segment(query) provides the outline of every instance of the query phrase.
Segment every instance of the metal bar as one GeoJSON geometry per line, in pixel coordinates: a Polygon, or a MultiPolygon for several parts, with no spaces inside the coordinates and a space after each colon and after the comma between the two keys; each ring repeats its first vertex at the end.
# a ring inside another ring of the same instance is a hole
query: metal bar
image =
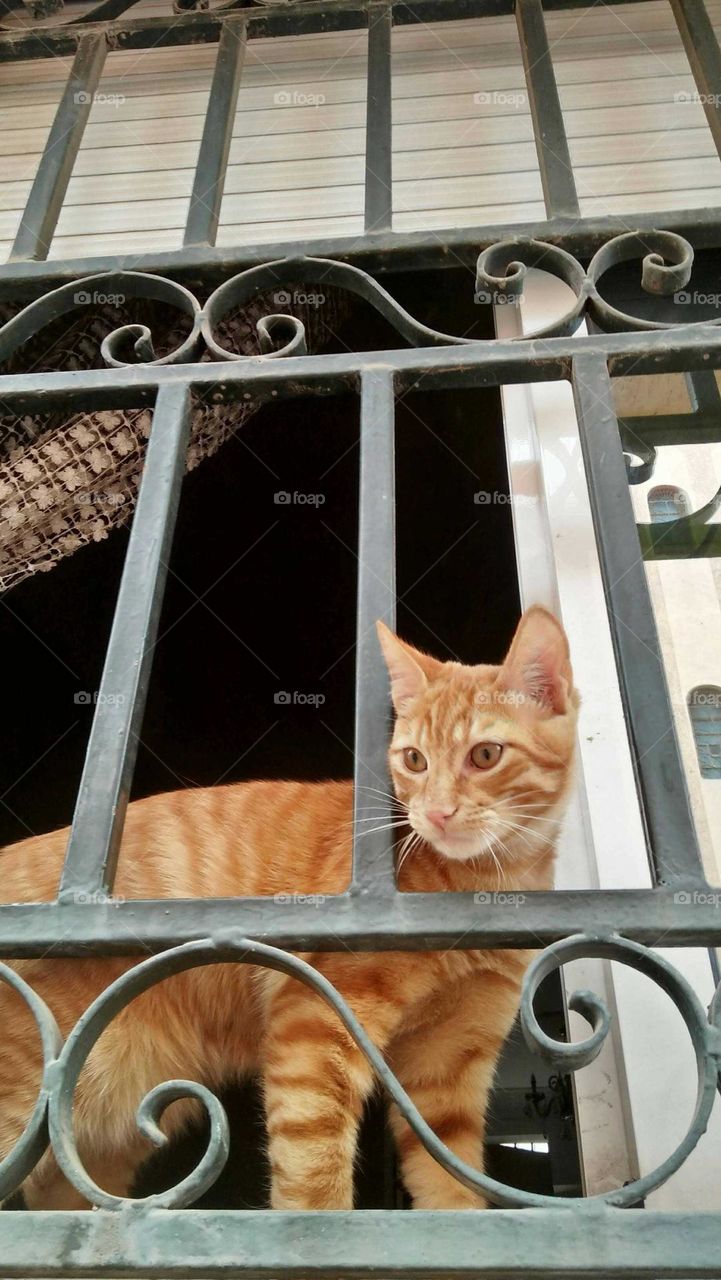
{"type": "MultiPolygon", "coordinates": [[[[698,370],[690,372],[686,375],[687,388],[692,406],[693,416],[705,417],[707,420],[715,418],[717,429],[721,429],[721,397],[715,375],[710,371],[698,370]]],[[[665,415],[660,415],[662,420],[665,415]]]]}
{"type": "Polygon", "coordinates": [[[137,751],[137,733],[141,725],[167,571],[167,564],[183,478],[190,417],[190,396],[187,387],[175,386],[159,390],[133,523],[82,776],[60,886],[59,900],[64,904],[82,902],[107,893],[112,886],[137,751]]]}
{"type": "Polygon", "coordinates": [[[387,765],[388,679],[375,631],[375,621],[382,618],[392,629],[395,624],[395,518],[394,389],[392,372],[371,369],[362,376],[361,394],[360,485],[356,644],[353,881],[359,892],[387,893],[393,882],[392,832],[367,832],[368,826],[386,826],[391,813],[374,824],[360,821],[373,809],[377,812],[382,805],[377,790],[391,791],[387,765]]]}
{"type": "Polygon", "coordinates": [[[45,955],[84,956],[90,950],[98,954],[136,955],[155,952],[203,937],[219,938],[224,932],[239,933],[292,951],[400,951],[479,947],[534,949],[580,932],[615,933],[652,947],[662,938],[664,946],[721,945],[721,891],[689,882],[688,888],[658,889],[557,891],[526,893],[523,903],[504,904],[477,902],[473,894],[357,894],[326,898],[321,912],[315,905],[298,902],[285,905],[269,899],[219,899],[135,901],[52,904],[0,904],[0,955],[17,958],[45,955]]]}
{"type": "Polygon", "coordinates": [[[83,36],[80,40],[64,92],[56,113],[21,220],[10,255],[11,260],[24,259],[46,259],[59,215],[102,71],[107,51],[104,35],[83,36]]]}
{"type": "MultiPolygon", "coordinates": [[[[156,387],[186,385],[212,396],[215,402],[231,401],[247,391],[260,401],[282,395],[329,394],[357,389],[359,377],[372,368],[396,372],[396,395],[421,387],[426,392],[446,388],[560,380],[570,378],[574,358],[579,358],[580,342],[575,337],[520,341],[495,341],[459,346],[386,350],[273,359],[251,358],[219,364],[148,365],[70,372],[22,373],[0,377],[0,398],[10,413],[43,412],[57,407],[65,410],[139,406],[152,403],[156,387]]],[[[689,368],[721,368],[721,329],[687,326],[671,332],[663,330],[596,335],[583,338],[583,353],[612,361],[614,375],[685,371],[689,368]]]]}
{"type": "MultiPolygon", "coordinates": [[[[243,9],[240,20],[248,23],[249,39],[266,38],[358,29],[366,25],[368,11],[377,0],[335,0],[330,4],[320,5],[314,0],[305,3],[271,6],[259,10],[243,9]]],[[[123,49],[153,48],[216,42],[220,23],[236,20],[236,15],[211,10],[175,16],[156,18],[126,18],[103,26],[112,48],[123,49]]],[[[34,31],[13,31],[0,36],[0,61],[9,58],[36,58],[73,53],[79,30],[67,25],[34,31]]],[[[513,0],[418,0],[412,5],[399,5],[399,22],[404,23],[430,22],[511,13],[513,0]]],[[[101,25],[89,23],[83,30],[93,32],[101,25]]]]}
{"type": "MultiPolygon", "coordinates": [[[[249,20],[249,38],[262,38],[354,29],[364,26],[364,17],[374,0],[337,0],[321,6],[311,0],[307,3],[271,6],[258,12],[243,10],[243,21],[249,20]]],[[[229,18],[224,12],[206,11],[173,17],[125,19],[106,26],[111,48],[144,48],[215,42],[219,25],[229,18]]],[[[12,30],[0,35],[0,60],[19,58],[27,59],[62,55],[74,52],[80,31],[91,33],[97,32],[101,24],[91,22],[80,27],[70,24],[33,30],[12,30]]],[[[401,0],[393,5],[395,25],[436,22],[505,15],[513,13],[514,0],[416,0],[408,5],[401,0]]],[[[587,4],[587,0],[547,0],[547,9],[572,8],[587,4]]],[[[631,3],[633,0],[611,0],[615,4],[631,3]]]]}
{"type": "Polygon", "coordinates": [[[717,151],[721,157],[721,53],[714,29],[708,16],[703,0],[669,0],[672,9],[713,138],[717,151]]]}
{"type": "Polygon", "coordinates": [[[545,203],[548,216],[561,215],[578,216],[580,212],[572,165],[545,22],[542,0],[517,0],[515,11],[545,203]]]}
{"type": "Polygon", "coordinates": [[[651,1280],[718,1278],[721,1253],[721,1215],[706,1213],[630,1213],[617,1209],[584,1208],[580,1200],[578,1210],[546,1209],[478,1213],[377,1210],[298,1213],[251,1211],[187,1211],[135,1208],[122,1213],[98,1210],[93,1213],[29,1212],[0,1215],[1,1275],[18,1277],[156,1276],[257,1280],[305,1276],[373,1280],[379,1275],[414,1280],[557,1280],[651,1280]]]}
{"type": "Polygon", "coordinates": [[[623,700],[643,806],[653,868],[660,883],[667,884],[703,875],[654,616],[627,484],[625,465],[606,362],[601,356],[583,353],[574,363],[573,383],[587,480],[623,700]]]}
{"type": "MultiPolygon", "coordinates": [[[[424,232],[382,232],[367,235],[272,241],[263,244],[218,247],[194,246],[181,249],[133,255],[133,270],[170,275],[186,283],[207,286],[210,281],[271,260],[304,256],[317,256],[352,262],[370,272],[381,273],[464,265],[473,269],[480,251],[509,237],[536,239],[563,246],[580,259],[589,258],[612,236],[627,232],[629,224],[639,231],[672,230],[686,238],[697,249],[721,247],[721,206],[693,210],[630,213],[621,217],[609,215],[584,219],[560,217],[538,222],[485,224],[474,227],[438,229],[430,237],[424,232]]],[[[85,275],[127,269],[127,255],[115,254],[0,265],[0,297],[36,296],[59,284],[85,275]]]]}
{"type": "Polygon", "coordinates": [[[236,106],[247,40],[247,26],[225,23],[222,27],[213,77],[195,174],[184,238],[184,245],[214,244],[218,227],[236,106]]]}
{"type": "Polygon", "coordinates": [[[388,231],[392,224],[392,85],[391,52],[393,13],[391,6],[385,3],[371,5],[369,11],[365,175],[365,232],[388,231]]]}
{"type": "MultiPolygon", "coordinates": [[[[674,446],[679,444],[714,443],[721,440],[721,411],[712,412],[701,408],[698,412],[684,413],[675,413],[637,417],[618,418],[624,446],[632,453],[634,444],[640,441],[657,446],[674,446]]],[[[707,377],[702,371],[699,376],[707,377]]]]}

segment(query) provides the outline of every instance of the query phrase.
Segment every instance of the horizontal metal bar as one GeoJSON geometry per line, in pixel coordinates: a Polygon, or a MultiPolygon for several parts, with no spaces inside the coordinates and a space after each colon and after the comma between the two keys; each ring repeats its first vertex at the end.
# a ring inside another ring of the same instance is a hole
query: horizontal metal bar
{"type": "Polygon", "coordinates": [[[357,389],[362,373],[372,368],[394,371],[396,394],[405,393],[422,384],[424,392],[462,386],[488,386],[571,378],[573,360],[582,354],[606,358],[614,375],[686,371],[690,368],[721,368],[721,329],[710,326],[684,326],[677,329],[587,336],[581,345],[575,337],[481,342],[462,345],[267,359],[259,357],[221,363],[139,365],[98,370],[17,374],[0,376],[0,397],[8,412],[47,412],[56,408],[64,410],[140,406],[153,403],[157,386],[190,385],[216,403],[232,400],[249,390],[258,401],[278,395],[329,394],[357,389]]]}
{"type": "Polygon", "coordinates": [[[391,793],[386,760],[389,712],[388,679],[374,625],[380,617],[393,629],[395,622],[395,500],[394,391],[391,371],[372,369],[363,374],[361,385],[360,508],[358,552],[358,603],[356,621],[354,828],[353,876],[356,887],[376,890],[392,883],[394,874],[392,848],[386,833],[366,830],[371,825],[384,826],[390,819],[390,806],[385,806],[388,816],[382,819],[383,802],[377,794],[378,789],[391,793]],[[377,824],[363,823],[361,819],[373,809],[379,815],[377,824]]]}
{"type": "MultiPolygon", "coordinates": [[[[109,46],[114,49],[136,49],[212,43],[217,40],[221,22],[247,21],[249,39],[312,34],[322,32],[360,29],[366,26],[368,9],[379,0],[336,0],[320,5],[314,0],[291,5],[275,5],[257,10],[244,8],[241,14],[210,10],[176,16],[164,15],[159,18],[125,18],[109,24],[88,24],[83,30],[107,32],[109,46]]],[[[72,53],[78,32],[71,25],[26,31],[15,31],[0,35],[0,61],[12,58],[40,58],[53,55],[72,53]]],[[[399,4],[399,23],[412,23],[490,16],[511,12],[513,0],[418,0],[413,5],[399,4]]]]}
{"type": "Polygon", "coordinates": [[[137,503],[80,786],[60,886],[60,900],[74,902],[112,888],[137,751],[137,737],[142,722],[156,633],[167,573],[167,564],[184,472],[190,417],[189,391],[185,386],[164,387],[158,394],[137,503]]]}
{"type": "Polygon", "coordinates": [[[565,126],[545,23],[542,0],[516,0],[515,11],[545,203],[548,216],[556,214],[578,216],[580,211],[565,126]]]}
{"type": "Polygon", "coordinates": [[[657,447],[717,442],[721,440],[721,407],[715,411],[705,409],[688,413],[675,413],[618,418],[624,447],[633,454],[634,443],[643,442],[657,447]]]}
{"type": "MultiPolygon", "coordinates": [[[[365,27],[365,15],[373,0],[332,0],[321,5],[308,3],[270,7],[259,12],[243,10],[251,25],[251,38],[261,38],[365,27]]],[[[218,25],[233,15],[221,10],[175,16],[165,15],[156,18],[128,19],[107,25],[110,48],[144,48],[159,45],[197,44],[216,41],[218,25]]],[[[397,0],[393,3],[394,23],[400,25],[512,14],[515,0],[416,0],[411,4],[397,0]]],[[[28,30],[0,30],[0,61],[12,58],[38,58],[73,52],[80,30],[74,23],[28,30]]],[[[586,4],[588,0],[547,0],[546,8],[573,8],[586,4]]],[[[80,28],[83,33],[100,29],[100,23],[88,22],[80,28]]],[[[633,0],[608,0],[613,4],[629,3],[633,0]]]]}
{"type": "Polygon", "coordinates": [[[91,948],[96,953],[134,955],[156,952],[204,936],[217,936],[229,930],[293,951],[380,950],[424,950],[485,947],[535,949],[579,932],[613,932],[649,946],[721,945],[721,891],[690,880],[686,888],[665,889],[556,891],[495,896],[494,902],[476,902],[473,894],[384,894],[367,892],[325,898],[321,908],[304,901],[278,902],[272,899],[174,900],[0,905],[0,955],[11,957],[39,956],[51,948],[54,955],[83,955],[91,948]]]}
{"type": "Polygon", "coordinates": [[[124,1212],[66,1213],[4,1213],[0,1215],[0,1275],[7,1277],[98,1277],[102,1276],[266,1280],[281,1276],[301,1280],[306,1276],[375,1280],[380,1275],[411,1280],[581,1280],[657,1280],[708,1280],[719,1275],[721,1252],[721,1215],[705,1213],[631,1213],[616,1209],[585,1209],[581,1200],[577,1210],[536,1209],[532,1211],[456,1212],[371,1211],[294,1213],[255,1211],[174,1211],[134,1208],[124,1212]]]}
{"type": "Polygon", "coordinates": [[[11,260],[24,259],[46,259],[99,81],[107,53],[107,44],[102,34],[83,36],[80,42],[31,188],[10,255],[11,260]]]}
{"type": "Polygon", "coordinates": [[[654,616],[627,480],[621,441],[613,404],[611,383],[604,358],[584,352],[574,363],[574,388],[584,462],[624,706],[632,742],[635,768],[640,787],[653,867],[662,884],[702,874],[702,864],[691,811],[654,616]]]}
{"type": "Polygon", "coordinates": [[[184,245],[214,244],[218,226],[241,74],[247,41],[247,26],[226,22],[221,29],[213,77],[195,173],[184,238],[184,245]]]}
{"type": "MultiPolygon", "coordinates": [[[[534,222],[481,224],[465,228],[449,227],[427,232],[384,232],[355,236],[269,241],[261,244],[218,247],[191,247],[133,255],[133,270],[170,275],[192,287],[239,272],[247,267],[278,259],[311,256],[349,261],[373,273],[404,270],[423,270],[434,267],[474,268],[479,252],[508,237],[530,238],[563,246],[579,258],[590,258],[610,237],[627,232],[630,225],[638,231],[671,230],[684,237],[697,249],[721,247],[721,206],[684,210],[630,213],[622,216],[606,215],[582,219],[561,217],[534,222]]],[[[36,296],[57,285],[90,274],[127,269],[127,253],[102,254],[40,262],[0,264],[0,297],[36,296]]]]}
{"type": "Polygon", "coordinates": [[[699,94],[699,98],[704,110],[717,151],[721,157],[721,53],[714,29],[702,0],[669,0],[699,94]]]}
{"type": "Polygon", "coordinates": [[[389,230],[392,224],[392,90],[391,67],[392,11],[387,4],[372,4],[369,11],[365,175],[365,231],[372,232],[389,230]]]}

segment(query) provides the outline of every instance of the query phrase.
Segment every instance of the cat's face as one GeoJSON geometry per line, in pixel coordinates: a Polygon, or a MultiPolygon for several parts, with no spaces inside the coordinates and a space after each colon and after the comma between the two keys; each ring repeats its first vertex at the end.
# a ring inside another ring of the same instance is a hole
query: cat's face
{"type": "Polygon", "coordinates": [[[454,662],[441,662],[412,648],[379,623],[377,629],[389,672],[396,719],[389,757],[394,788],[414,831],[448,859],[466,861],[483,855],[501,862],[529,854],[557,835],[557,821],[572,770],[578,697],[574,690],[567,639],[561,626],[547,610],[535,606],[524,613],[503,666],[468,666],[454,662]]]}

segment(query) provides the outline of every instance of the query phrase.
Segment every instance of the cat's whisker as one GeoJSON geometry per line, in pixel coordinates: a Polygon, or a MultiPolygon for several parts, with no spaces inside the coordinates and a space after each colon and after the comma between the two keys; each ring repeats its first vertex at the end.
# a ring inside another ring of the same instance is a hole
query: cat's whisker
{"type": "MultiPolygon", "coordinates": [[[[361,822],[366,823],[376,821],[385,816],[385,815],[381,813],[372,816],[354,819],[359,823],[361,822]]],[[[398,818],[400,821],[400,815],[392,815],[387,815],[391,818],[398,818]]],[[[405,821],[406,819],[401,819],[405,821]]]]}
{"type": "Polygon", "coordinates": [[[359,838],[373,834],[377,834],[381,832],[394,830],[407,826],[405,819],[400,821],[388,823],[374,828],[367,828],[364,830],[356,833],[356,837],[359,838]]]}
{"type": "Polygon", "coordinates": [[[515,807],[503,808],[501,812],[502,817],[506,816],[523,818],[524,820],[534,822],[543,822],[554,825],[560,825],[561,821],[560,817],[550,817],[525,809],[521,808],[515,807]]]}
{"type": "Polygon", "coordinates": [[[505,882],[505,875],[501,864],[492,845],[496,842],[497,838],[491,837],[491,843],[488,847],[488,852],[493,860],[497,870],[499,888],[501,888],[505,882]]]}
{"type": "Polygon", "coordinates": [[[418,832],[411,830],[408,837],[402,842],[397,867],[396,875],[399,876],[404,863],[412,852],[422,844],[422,838],[418,832]]]}
{"type": "Polygon", "coordinates": [[[522,840],[524,847],[534,853],[536,850],[531,838],[531,834],[527,830],[515,823],[504,822],[503,827],[509,834],[511,838],[522,840]]]}
{"type": "Polygon", "coordinates": [[[404,808],[408,808],[394,793],[380,788],[369,787],[362,784],[358,789],[373,795],[400,805],[404,808]]]}

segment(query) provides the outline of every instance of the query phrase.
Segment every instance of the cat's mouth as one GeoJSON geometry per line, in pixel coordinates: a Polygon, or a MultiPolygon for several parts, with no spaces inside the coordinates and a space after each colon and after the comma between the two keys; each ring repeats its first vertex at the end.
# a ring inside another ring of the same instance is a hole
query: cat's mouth
{"type": "Polygon", "coordinates": [[[458,861],[469,861],[487,852],[493,843],[492,838],[476,831],[470,832],[462,832],[446,831],[442,833],[429,827],[421,828],[411,824],[428,844],[439,853],[450,859],[458,861]]]}

